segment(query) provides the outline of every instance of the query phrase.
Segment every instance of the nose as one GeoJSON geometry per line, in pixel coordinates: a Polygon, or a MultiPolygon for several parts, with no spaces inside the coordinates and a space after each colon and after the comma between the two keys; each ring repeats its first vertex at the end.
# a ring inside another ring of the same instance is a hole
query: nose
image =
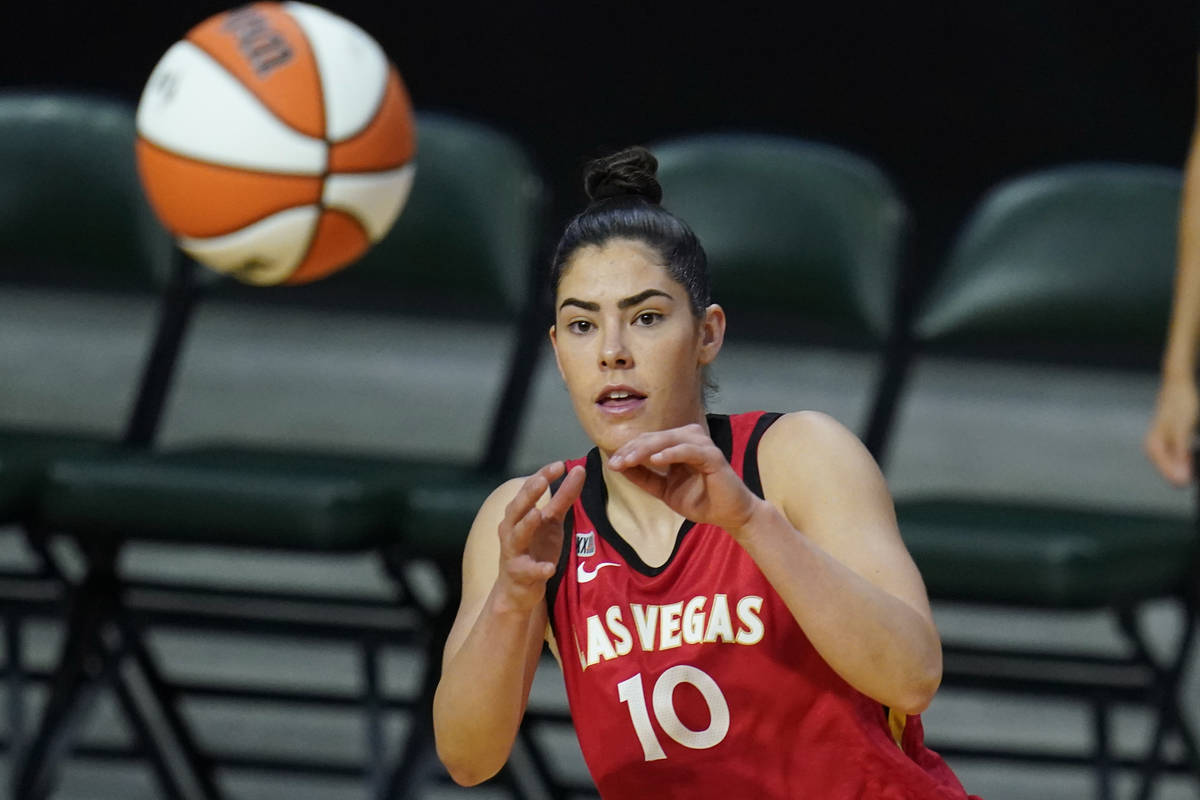
{"type": "Polygon", "coordinates": [[[627,347],[623,334],[622,326],[609,326],[604,337],[600,357],[600,364],[602,368],[611,369],[625,369],[631,367],[633,363],[632,356],[627,347]]]}

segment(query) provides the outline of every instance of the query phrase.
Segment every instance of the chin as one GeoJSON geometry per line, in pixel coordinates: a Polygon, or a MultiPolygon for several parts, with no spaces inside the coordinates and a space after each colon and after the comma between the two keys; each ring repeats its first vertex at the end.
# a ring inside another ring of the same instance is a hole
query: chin
{"type": "Polygon", "coordinates": [[[656,428],[649,428],[635,420],[610,420],[593,418],[588,424],[583,426],[588,437],[602,452],[611,453],[639,434],[656,428]]]}

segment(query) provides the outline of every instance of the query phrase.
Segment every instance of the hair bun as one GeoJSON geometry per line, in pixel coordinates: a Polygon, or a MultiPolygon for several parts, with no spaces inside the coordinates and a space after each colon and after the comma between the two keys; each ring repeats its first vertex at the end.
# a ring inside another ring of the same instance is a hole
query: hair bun
{"type": "Polygon", "coordinates": [[[657,160],[646,148],[638,146],[633,146],[608,156],[592,160],[584,170],[584,185],[591,203],[615,197],[639,197],[653,204],[660,204],[662,197],[662,188],[656,178],[657,160]]]}

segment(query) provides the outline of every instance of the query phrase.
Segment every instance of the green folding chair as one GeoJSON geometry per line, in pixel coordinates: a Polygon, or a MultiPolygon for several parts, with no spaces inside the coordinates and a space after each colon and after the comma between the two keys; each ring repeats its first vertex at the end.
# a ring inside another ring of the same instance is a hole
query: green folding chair
{"type": "MultiPolygon", "coordinates": [[[[1136,768],[1142,776],[1139,798],[1148,798],[1162,770],[1200,774],[1200,753],[1179,705],[1179,682],[1194,637],[1198,580],[1196,523],[1192,518],[1117,506],[1098,508],[1079,502],[966,491],[918,492],[897,501],[901,531],[935,601],[1054,612],[1110,611],[1127,641],[1127,656],[1084,655],[1067,650],[945,644],[945,685],[1074,698],[1091,706],[1094,745],[1087,754],[996,746],[933,745],[947,756],[1085,766],[1095,769],[1098,798],[1112,797],[1111,774],[1117,767],[1136,768]],[[1148,706],[1155,714],[1154,734],[1143,758],[1118,758],[1109,741],[1112,708],[1120,703],[1148,706]],[[1161,660],[1148,644],[1137,613],[1151,600],[1174,599],[1182,610],[1184,627],[1171,655],[1161,660]],[[1173,732],[1181,742],[1183,757],[1167,760],[1163,742],[1173,732]]],[[[979,363],[1039,364],[1057,368],[1063,380],[1090,370],[1156,370],[1170,302],[1179,189],[1179,173],[1167,168],[1102,163],[1049,169],[1006,182],[987,194],[968,218],[911,323],[911,340],[903,349],[912,371],[936,362],[940,386],[968,386],[979,363]]]]}
{"type": "MultiPolygon", "coordinates": [[[[8,695],[8,735],[4,744],[10,756],[24,748],[26,682],[46,678],[25,664],[24,621],[29,615],[58,616],[67,586],[62,572],[47,546],[47,531],[35,511],[48,464],[57,458],[107,451],[136,443],[134,434],[158,411],[157,387],[169,354],[150,348],[154,339],[169,345],[169,335],[154,312],[163,295],[177,290],[169,278],[173,247],[144,202],[133,164],[133,108],[110,99],[64,92],[0,92],[0,268],[0,385],[4,386],[0,415],[0,525],[12,525],[32,559],[0,575],[0,605],[3,609],[8,695]]],[[[128,686],[120,679],[116,685],[119,702],[129,704],[128,686]]]]}
{"type": "MultiPolygon", "coordinates": [[[[215,770],[221,767],[363,777],[375,798],[410,792],[428,777],[432,759],[427,717],[448,613],[410,587],[405,569],[415,560],[427,560],[453,576],[476,508],[502,478],[541,334],[533,334],[530,274],[541,225],[541,183],[529,160],[510,138],[481,124],[424,112],[418,116],[418,167],[410,200],[392,232],[357,264],[328,280],[302,287],[253,289],[225,282],[199,295],[199,315],[218,308],[250,324],[283,313],[316,343],[334,327],[402,317],[428,329],[491,320],[487,335],[507,341],[507,368],[495,383],[486,437],[470,458],[440,460],[384,448],[294,446],[192,427],[181,442],[151,451],[56,459],[39,499],[40,524],[69,534],[88,556],[88,569],[74,600],[68,636],[37,736],[14,772],[14,797],[46,798],[63,752],[73,740],[97,691],[124,669],[137,669],[149,690],[131,724],[161,718],[151,764],[167,797],[182,796],[190,785],[200,797],[222,796],[215,770]],[[357,696],[170,680],[146,644],[146,630],[162,625],[294,635],[354,642],[360,647],[363,692],[357,696]],[[132,541],[172,546],[227,546],[266,552],[318,554],[375,553],[394,583],[395,596],[385,600],[315,596],[301,592],[212,589],[123,576],[117,555],[132,541]],[[367,765],[233,752],[200,746],[180,706],[183,699],[196,695],[362,708],[366,711],[367,765]],[[426,672],[417,698],[386,696],[379,677],[382,646],[414,640],[426,649],[426,672]],[[385,754],[384,713],[397,707],[411,709],[414,719],[405,752],[397,761],[385,754]]],[[[379,357],[380,341],[344,342],[344,353],[298,346],[274,352],[264,368],[288,358],[294,371],[314,375],[359,357],[379,357]]],[[[165,439],[185,422],[190,366],[210,354],[229,355],[229,347],[197,335],[197,319],[185,340],[178,385],[163,423],[165,439]]],[[[417,382],[421,373],[397,363],[396,371],[417,382]]],[[[186,307],[177,326],[187,328],[186,307]]]]}

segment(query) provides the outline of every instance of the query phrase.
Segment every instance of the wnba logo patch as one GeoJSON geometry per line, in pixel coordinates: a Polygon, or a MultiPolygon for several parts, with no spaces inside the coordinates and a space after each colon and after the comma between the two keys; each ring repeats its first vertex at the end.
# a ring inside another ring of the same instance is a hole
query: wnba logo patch
{"type": "Polygon", "coordinates": [[[583,533],[576,533],[576,557],[589,557],[595,555],[596,550],[595,537],[595,531],[583,533]]]}

